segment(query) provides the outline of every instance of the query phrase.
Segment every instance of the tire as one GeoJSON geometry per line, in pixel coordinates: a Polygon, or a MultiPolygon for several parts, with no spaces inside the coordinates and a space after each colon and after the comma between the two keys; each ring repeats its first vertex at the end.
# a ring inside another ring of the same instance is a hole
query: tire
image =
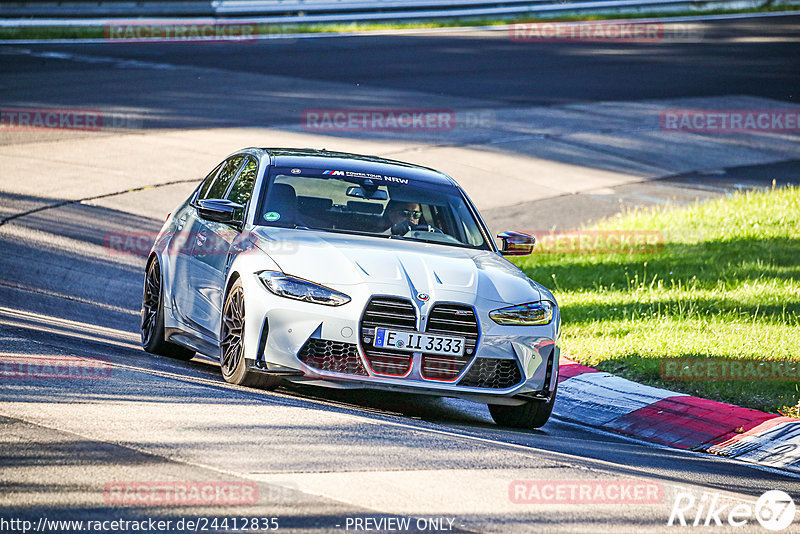
{"type": "Polygon", "coordinates": [[[222,375],[226,382],[244,386],[272,390],[282,383],[280,377],[250,371],[249,367],[253,362],[244,357],[245,300],[243,287],[241,281],[237,279],[226,296],[222,315],[220,351],[220,363],[222,375]]]}
{"type": "Polygon", "coordinates": [[[196,355],[194,351],[172,343],[165,340],[163,298],[162,283],[163,279],[158,259],[154,257],[147,267],[144,283],[140,329],[142,346],[145,351],[151,353],[187,361],[192,359],[196,355]]]}
{"type": "Polygon", "coordinates": [[[498,405],[489,404],[488,408],[493,419],[498,425],[507,427],[527,429],[539,428],[545,425],[549,419],[552,412],[556,396],[556,391],[554,390],[549,401],[528,400],[524,404],[516,406],[498,405]]]}

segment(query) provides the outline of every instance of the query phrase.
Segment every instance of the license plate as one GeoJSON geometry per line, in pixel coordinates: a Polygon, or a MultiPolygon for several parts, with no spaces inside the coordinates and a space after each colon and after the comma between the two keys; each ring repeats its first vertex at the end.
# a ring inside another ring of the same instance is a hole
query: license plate
{"type": "Polygon", "coordinates": [[[422,333],[391,330],[383,328],[375,328],[374,347],[389,348],[412,352],[422,352],[434,354],[453,355],[463,355],[465,348],[465,338],[422,333]]]}

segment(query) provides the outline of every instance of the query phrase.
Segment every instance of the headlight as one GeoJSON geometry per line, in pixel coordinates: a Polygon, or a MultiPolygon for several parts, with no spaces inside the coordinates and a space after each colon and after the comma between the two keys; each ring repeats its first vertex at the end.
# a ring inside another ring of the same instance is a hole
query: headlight
{"type": "Polygon", "coordinates": [[[302,301],[331,306],[339,306],[347,303],[351,300],[349,296],[317,284],[312,283],[302,279],[271,271],[264,271],[258,275],[260,279],[269,291],[276,295],[302,301]]]}
{"type": "Polygon", "coordinates": [[[498,324],[503,325],[543,325],[549,323],[553,316],[554,305],[548,301],[540,301],[531,303],[523,304],[499,309],[490,312],[489,315],[492,320],[498,324]]]}

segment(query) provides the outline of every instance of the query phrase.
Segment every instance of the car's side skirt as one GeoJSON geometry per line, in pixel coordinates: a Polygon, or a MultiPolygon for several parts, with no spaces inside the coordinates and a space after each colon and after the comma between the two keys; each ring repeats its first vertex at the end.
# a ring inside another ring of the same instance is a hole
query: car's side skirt
{"type": "Polygon", "coordinates": [[[219,358],[219,346],[217,342],[206,338],[198,333],[191,333],[174,327],[165,329],[165,337],[167,341],[180,345],[215,359],[219,358]]]}

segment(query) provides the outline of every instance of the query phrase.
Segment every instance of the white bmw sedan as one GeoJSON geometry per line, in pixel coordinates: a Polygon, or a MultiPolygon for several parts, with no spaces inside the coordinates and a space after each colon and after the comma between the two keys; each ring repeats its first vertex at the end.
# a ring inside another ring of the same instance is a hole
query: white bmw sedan
{"type": "Polygon", "coordinates": [[[556,397],[559,354],[560,313],[552,294],[502,256],[530,254],[534,237],[514,232],[501,233],[499,250],[472,202],[453,179],[435,170],[377,157],[302,149],[246,149],[226,157],[167,218],[147,260],[141,323],[143,348],[148,352],[188,359],[199,353],[219,359],[224,380],[238,384],[271,389],[286,381],[339,388],[369,388],[455,397],[486,403],[497,424],[528,429],[547,423],[556,397]]]}

